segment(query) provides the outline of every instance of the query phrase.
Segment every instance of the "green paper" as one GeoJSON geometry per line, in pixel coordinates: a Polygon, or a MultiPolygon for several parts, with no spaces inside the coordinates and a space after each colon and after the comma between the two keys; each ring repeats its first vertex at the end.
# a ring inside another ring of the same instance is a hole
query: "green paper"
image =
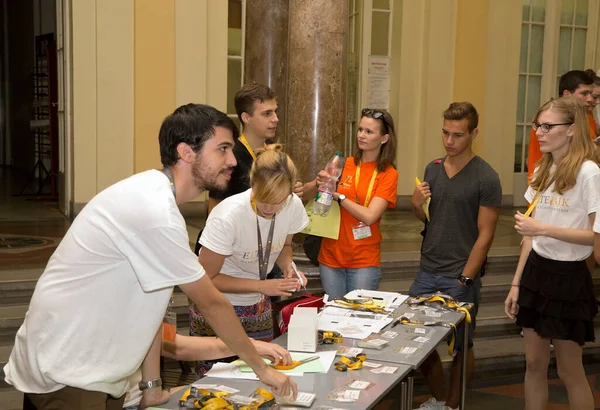
{"type": "MultiPolygon", "coordinates": [[[[325,369],[324,369],[320,359],[318,359],[302,364],[294,369],[288,370],[281,370],[281,372],[286,373],[295,373],[299,372],[308,373],[326,373],[325,369]]],[[[239,366],[242,373],[250,373],[254,372],[251,367],[247,365],[243,360],[237,360],[232,363],[239,366]]],[[[298,361],[305,359],[314,355],[315,354],[305,353],[290,352],[291,356],[293,360],[298,361]]],[[[271,364],[270,360],[263,358],[263,359],[267,364],[271,364]]]]}
{"type": "Polygon", "coordinates": [[[308,224],[302,233],[317,236],[324,237],[337,240],[339,236],[340,222],[340,210],[337,201],[332,201],[331,207],[328,215],[322,216],[313,214],[314,198],[307,203],[305,207],[309,220],[308,224]]]}

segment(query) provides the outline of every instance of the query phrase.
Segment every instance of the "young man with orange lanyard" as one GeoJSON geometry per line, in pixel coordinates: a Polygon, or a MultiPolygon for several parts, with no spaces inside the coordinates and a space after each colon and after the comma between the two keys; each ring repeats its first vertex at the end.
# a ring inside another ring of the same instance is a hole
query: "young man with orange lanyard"
{"type": "MultiPolygon", "coordinates": [[[[596,104],[593,94],[594,86],[594,77],[585,71],[577,70],[573,70],[561,75],[559,82],[559,96],[568,96],[572,95],[578,98],[586,108],[590,129],[590,137],[594,140],[596,137],[596,122],[593,115],[593,110],[596,104]]],[[[530,139],[528,153],[528,179],[531,178],[537,162],[541,159],[542,155],[537,137],[532,128],[530,135],[530,139]]]]}

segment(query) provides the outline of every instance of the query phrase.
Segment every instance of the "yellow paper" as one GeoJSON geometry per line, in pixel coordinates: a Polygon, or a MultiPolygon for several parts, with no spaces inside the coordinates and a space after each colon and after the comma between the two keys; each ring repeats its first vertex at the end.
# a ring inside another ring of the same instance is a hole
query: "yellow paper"
{"type": "MultiPolygon", "coordinates": [[[[424,205],[423,204],[423,209],[426,217],[428,221],[430,221],[429,208],[431,198],[427,198],[427,199],[424,205]]],[[[421,183],[417,176],[416,178],[415,176],[415,182],[416,186],[420,185],[421,183]]]]}
{"type": "Polygon", "coordinates": [[[322,216],[313,214],[314,198],[307,203],[305,207],[309,220],[309,222],[305,229],[300,232],[307,234],[338,240],[339,235],[340,223],[340,210],[337,201],[332,201],[330,210],[327,216],[322,216]]]}

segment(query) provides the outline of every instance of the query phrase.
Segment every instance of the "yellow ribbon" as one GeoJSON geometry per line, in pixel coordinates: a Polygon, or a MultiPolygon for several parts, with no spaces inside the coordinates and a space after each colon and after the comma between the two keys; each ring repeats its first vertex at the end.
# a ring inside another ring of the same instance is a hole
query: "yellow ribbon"
{"type": "Polygon", "coordinates": [[[244,146],[250,154],[252,156],[253,160],[256,160],[256,155],[252,148],[248,142],[244,134],[242,134],[239,138],[239,140],[244,146]]]}
{"type": "MultiPolygon", "coordinates": [[[[253,160],[256,160],[257,157],[254,151],[248,142],[244,134],[242,134],[239,138],[240,141],[244,146],[250,154],[252,156],[253,160]]],[[[266,143],[262,145],[264,146],[265,150],[267,146],[267,144],[266,143]]]]}
{"type": "MultiPolygon", "coordinates": [[[[365,199],[364,206],[367,207],[370,201],[376,177],[378,173],[377,169],[376,168],[373,172],[365,199]]],[[[359,183],[360,175],[361,164],[359,164],[356,169],[355,178],[355,187],[357,203],[359,203],[358,194],[358,187],[359,183]]]]}
{"type": "Polygon", "coordinates": [[[524,217],[529,217],[531,213],[532,213],[539,201],[541,197],[540,190],[546,179],[545,175],[544,178],[538,188],[530,205],[524,215],[524,217]]]}
{"type": "MultiPolygon", "coordinates": [[[[424,205],[422,206],[427,220],[430,221],[429,206],[431,201],[431,197],[428,197],[424,205]]],[[[415,182],[416,186],[418,186],[422,183],[421,182],[418,177],[415,177],[415,182]]]]}
{"type": "Polygon", "coordinates": [[[357,370],[363,368],[363,363],[367,358],[366,354],[362,353],[350,358],[343,355],[339,361],[333,364],[336,370],[344,372],[348,370],[357,370]]]}

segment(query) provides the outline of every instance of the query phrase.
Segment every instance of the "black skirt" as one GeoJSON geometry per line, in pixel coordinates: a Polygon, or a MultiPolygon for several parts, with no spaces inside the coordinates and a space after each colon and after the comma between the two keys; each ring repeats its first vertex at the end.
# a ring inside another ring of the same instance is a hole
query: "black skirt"
{"type": "Polygon", "coordinates": [[[522,327],[532,329],[543,338],[570,340],[582,345],[586,342],[591,342],[595,341],[593,320],[598,311],[593,282],[585,261],[560,261],[544,258],[532,250],[523,271],[519,290],[517,324],[522,327]]]}

